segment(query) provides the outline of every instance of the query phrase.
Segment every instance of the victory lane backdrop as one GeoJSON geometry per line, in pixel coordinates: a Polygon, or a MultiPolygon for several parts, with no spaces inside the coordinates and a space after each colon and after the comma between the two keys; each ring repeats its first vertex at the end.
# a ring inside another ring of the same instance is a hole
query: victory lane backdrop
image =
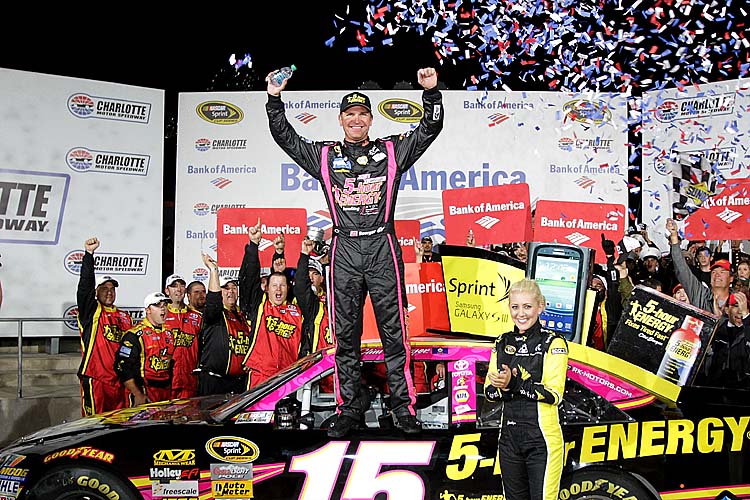
{"type": "MultiPolygon", "coordinates": [[[[0,126],[0,201],[0,245],[2,249],[3,306],[0,317],[70,317],[66,324],[28,323],[24,326],[24,336],[76,335],[76,292],[85,240],[95,235],[102,242],[95,255],[97,275],[111,275],[119,281],[116,304],[139,318],[144,294],[161,289],[162,233],[164,91],[95,81],[0,69],[0,107],[5,111],[0,126]],[[25,283],[42,283],[45,293],[35,294],[32,301],[22,289],[25,283]]],[[[0,333],[15,336],[18,327],[15,323],[0,323],[0,333]]]]}
{"type": "MultiPolygon", "coordinates": [[[[627,177],[628,152],[626,96],[615,94],[594,94],[585,98],[561,92],[444,91],[445,126],[440,136],[402,179],[394,218],[419,221],[421,236],[432,236],[436,244],[444,241],[442,191],[489,186],[528,184],[530,200],[578,200],[627,205],[628,194],[627,177]]],[[[267,92],[221,92],[213,93],[180,93],[179,112],[175,221],[175,272],[200,280],[207,276],[200,260],[201,247],[217,246],[215,217],[219,208],[284,207],[307,209],[308,223],[329,233],[332,225],[319,183],[304,172],[271,140],[265,109],[267,92]]],[[[343,91],[294,91],[294,76],[282,95],[288,119],[301,136],[314,141],[342,140],[343,134],[337,120],[343,91]]],[[[373,104],[372,138],[407,133],[415,127],[422,115],[420,91],[366,91],[373,104]]],[[[465,244],[465,233],[458,243],[465,244]]]]}

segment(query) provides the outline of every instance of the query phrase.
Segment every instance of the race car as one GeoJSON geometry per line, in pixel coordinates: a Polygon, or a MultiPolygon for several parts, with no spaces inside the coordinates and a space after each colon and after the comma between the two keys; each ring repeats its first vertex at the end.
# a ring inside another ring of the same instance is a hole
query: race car
{"type": "MultiPolygon", "coordinates": [[[[360,429],[343,439],[329,439],[326,431],[335,415],[335,398],[328,388],[334,365],[334,348],[314,352],[255,388],[238,395],[162,402],[106,413],[55,426],[18,439],[0,452],[0,498],[47,500],[213,499],[316,500],[338,499],[441,500],[504,500],[497,450],[499,408],[484,399],[482,388],[492,348],[492,340],[425,337],[410,341],[415,376],[424,379],[416,406],[423,433],[405,436],[395,425],[390,414],[387,387],[382,376],[383,350],[377,343],[362,344],[363,396],[368,407],[360,429]]],[[[747,467],[750,414],[748,392],[696,387],[680,388],[632,364],[581,345],[570,343],[568,378],[560,412],[565,440],[566,463],[559,499],[706,499],[750,497],[750,471],[747,467]]]]}

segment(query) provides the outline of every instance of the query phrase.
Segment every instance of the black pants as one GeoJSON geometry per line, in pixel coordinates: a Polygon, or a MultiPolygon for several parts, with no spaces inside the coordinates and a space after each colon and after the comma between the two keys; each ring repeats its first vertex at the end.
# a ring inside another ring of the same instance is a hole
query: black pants
{"type": "Polygon", "coordinates": [[[509,500],[557,500],[563,461],[562,433],[559,427],[549,430],[546,437],[539,425],[531,422],[506,422],[502,427],[499,442],[499,452],[501,464],[502,478],[505,498],[509,500]]]}
{"type": "Polygon", "coordinates": [[[218,377],[201,372],[198,375],[198,395],[202,396],[218,394],[235,393],[243,393],[247,388],[247,375],[235,377],[218,377]]]}
{"type": "Polygon", "coordinates": [[[371,236],[355,237],[335,236],[332,243],[331,269],[333,316],[332,321],[336,343],[336,375],[339,381],[337,396],[340,413],[357,418],[364,411],[359,397],[361,373],[360,362],[363,305],[366,294],[370,295],[383,348],[393,413],[397,415],[414,414],[413,406],[415,401],[413,382],[409,369],[410,353],[406,346],[406,300],[403,265],[399,244],[394,235],[386,233],[371,236]]]}

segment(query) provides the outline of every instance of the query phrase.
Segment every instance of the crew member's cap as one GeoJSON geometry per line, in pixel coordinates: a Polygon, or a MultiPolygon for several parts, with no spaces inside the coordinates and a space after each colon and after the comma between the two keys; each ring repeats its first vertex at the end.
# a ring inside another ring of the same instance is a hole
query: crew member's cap
{"type": "Polygon", "coordinates": [[[682,285],[679,283],[673,287],[672,291],[672,295],[673,295],[678,291],[682,289],[683,289],[683,285],[682,285]]]}
{"type": "Polygon", "coordinates": [[[361,106],[365,108],[371,112],[371,105],[369,97],[359,92],[353,92],[344,96],[341,102],[340,108],[340,112],[343,112],[347,109],[354,106],[361,106]]]}
{"type": "Polygon", "coordinates": [[[233,283],[239,287],[238,280],[234,278],[230,276],[220,276],[219,280],[221,288],[225,288],[229,283],[233,283]]]}
{"type": "Polygon", "coordinates": [[[167,296],[160,292],[155,292],[149,294],[145,296],[144,301],[144,308],[147,308],[152,305],[158,305],[164,302],[168,303],[171,301],[167,296]]]}
{"type": "Polygon", "coordinates": [[[653,258],[658,260],[660,257],[660,252],[655,248],[650,246],[646,246],[640,253],[641,259],[645,261],[648,258],[653,258]]]}
{"type": "Polygon", "coordinates": [[[433,243],[433,241],[431,237],[429,236],[425,236],[421,238],[421,241],[422,243],[427,242],[433,243]]]}
{"type": "Polygon", "coordinates": [[[738,304],[737,298],[735,293],[733,293],[729,295],[727,303],[730,306],[734,306],[738,304]]]}
{"type": "Polygon", "coordinates": [[[308,269],[316,270],[319,274],[323,275],[323,268],[321,264],[318,260],[312,259],[309,260],[308,269]]]}
{"type": "Polygon", "coordinates": [[[731,271],[731,265],[729,261],[725,259],[720,259],[716,261],[710,266],[710,270],[712,270],[716,268],[720,268],[724,269],[728,271],[731,271]]]}
{"type": "Polygon", "coordinates": [[[111,282],[112,283],[114,287],[118,287],[119,285],[118,281],[112,277],[108,275],[103,275],[105,276],[100,276],[96,281],[96,288],[97,288],[107,282],[111,282]]]}
{"type": "Polygon", "coordinates": [[[183,285],[187,284],[186,280],[181,276],[177,274],[173,274],[166,278],[165,283],[165,288],[172,286],[175,282],[180,281],[182,281],[183,285]]]}

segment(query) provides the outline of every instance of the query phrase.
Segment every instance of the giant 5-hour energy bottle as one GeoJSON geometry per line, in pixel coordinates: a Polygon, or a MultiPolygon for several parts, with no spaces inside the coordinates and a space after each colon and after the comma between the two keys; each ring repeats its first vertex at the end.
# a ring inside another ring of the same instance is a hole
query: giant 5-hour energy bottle
{"type": "Polygon", "coordinates": [[[681,327],[673,332],[667,344],[665,353],[656,375],[681,386],[685,384],[694,364],[701,346],[700,335],[704,322],[691,316],[686,316],[681,327]]]}

